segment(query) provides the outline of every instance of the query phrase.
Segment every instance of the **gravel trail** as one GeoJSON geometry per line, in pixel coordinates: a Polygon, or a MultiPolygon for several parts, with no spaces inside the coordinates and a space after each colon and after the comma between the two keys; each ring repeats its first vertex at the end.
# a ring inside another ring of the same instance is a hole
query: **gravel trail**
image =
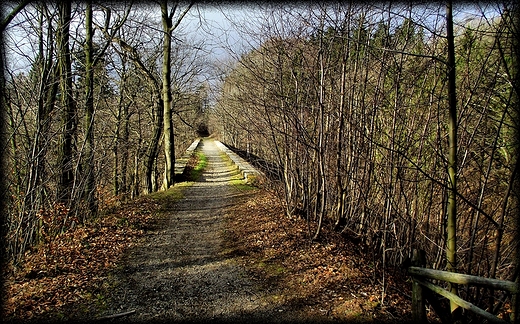
{"type": "Polygon", "coordinates": [[[280,311],[269,306],[245,271],[241,267],[222,251],[222,232],[225,228],[224,219],[226,207],[231,206],[238,201],[236,190],[231,188],[228,182],[237,175],[237,171],[230,167],[222,157],[220,151],[211,139],[204,139],[201,144],[201,149],[208,159],[208,164],[199,181],[185,191],[183,199],[172,204],[171,208],[156,229],[151,231],[143,242],[134,247],[127,255],[123,268],[116,279],[118,283],[114,289],[106,314],[112,314],[135,310],[134,314],[123,317],[115,321],[134,322],[166,321],[171,322],[204,322],[208,321],[229,322],[266,322],[283,321],[280,311]]]}

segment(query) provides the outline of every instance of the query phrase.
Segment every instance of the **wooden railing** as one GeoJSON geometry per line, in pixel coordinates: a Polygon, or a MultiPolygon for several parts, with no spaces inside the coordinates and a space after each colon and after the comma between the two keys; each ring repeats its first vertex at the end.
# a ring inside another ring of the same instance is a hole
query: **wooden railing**
{"type": "Polygon", "coordinates": [[[414,322],[421,323],[427,323],[425,308],[426,299],[444,324],[452,322],[451,316],[442,310],[436,298],[435,294],[441,295],[456,304],[465,309],[475,313],[492,323],[511,323],[520,324],[520,317],[517,312],[518,308],[518,299],[519,287],[518,282],[514,282],[487,278],[432,269],[424,268],[425,262],[424,252],[415,250],[413,251],[412,266],[408,267],[408,272],[412,277],[412,315],[414,322]],[[426,279],[431,279],[440,280],[455,284],[480,286],[498,290],[506,291],[511,294],[511,322],[506,321],[480,308],[452,293],[442,288],[427,281],[426,279]]]}

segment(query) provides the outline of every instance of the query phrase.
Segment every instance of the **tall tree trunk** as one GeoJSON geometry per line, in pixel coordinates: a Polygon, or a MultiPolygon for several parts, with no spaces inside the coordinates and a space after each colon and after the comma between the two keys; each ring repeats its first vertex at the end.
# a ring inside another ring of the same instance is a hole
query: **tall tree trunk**
{"type": "Polygon", "coordinates": [[[164,178],[161,190],[165,190],[174,184],[174,173],[175,155],[174,138],[172,118],[172,105],[171,82],[171,53],[172,31],[172,15],[169,15],[166,0],[160,2],[161,4],[162,22],[164,35],[163,46],[162,80],[163,121],[164,133],[164,142],[165,164],[164,178]]]}
{"type": "Polygon", "coordinates": [[[320,69],[319,73],[320,77],[319,86],[318,103],[319,107],[318,146],[318,151],[317,153],[318,157],[317,202],[317,212],[318,222],[316,230],[312,240],[316,240],[319,238],[321,231],[323,219],[325,212],[326,196],[325,165],[325,157],[324,124],[325,122],[324,117],[325,101],[324,103],[325,91],[325,71],[323,54],[324,50],[323,37],[323,26],[321,26],[320,44],[319,53],[318,52],[319,58],[320,69]]]}
{"type": "Polygon", "coordinates": [[[337,230],[340,228],[341,222],[344,218],[344,210],[346,191],[344,187],[343,180],[344,175],[341,171],[343,150],[344,128],[344,116],[345,96],[346,76],[347,52],[348,46],[344,44],[344,54],[342,55],[341,74],[339,112],[339,124],[337,132],[336,155],[336,187],[337,191],[336,216],[336,220],[334,225],[334,229],[337,230]]]}
{"type": "MultiPolygon", "coordinates": [[[[0,217],[0,248],[0,258],[4,260],[9,256],[5,252],[9,250],[4,247],[7,247],[9,243],[7,239],[8,228],[8,217],[0,217]]],[[[4,46],[0,46],[0,107],[8,108],[6,99],[5,94],[6,83],[4,71],[4,46]]],[[[8,139],[6,128],[8,124],[6,116],[7,112],[5,109],[0,112],[0,143],[6,143],[8,139]]],[[[7,150],[5,148],[0,159],[0,170],[1,174],[7,174],[6,161],[7,150]]],[[[0,193],[2,197],[6,197],[8,188],[6,177],[2,177],[0,180],[0,193]]],[[[0,199],[0,212],[4,215],[8,215],[7,211],[8,201],[7,199],[0,199]]],[[[0,35],[0,44],[4,44],[3,41],[3,26],[0,35]]]]}
{"type": "MultiPolygon", "coordinates": [[[[456,251],[456,218],[457,208],[456,204],[457,186],[456,182],[457,170],[457,121],[456,108],[455,59],[454,38],[453,27],[452,4],[451,0],[449,0],[446,7],[447,25],[448,53],[448,88],[449,110],[449,146],[448,169],[448,195],[447,218],[447,247],[446,251],[447,265],[447,270],[455,272],[457,268],[456,251]]],[[[452,315],[458,307],[454,302],[449,302],[452,315]]],[[[450,284],[449,290],[453,293],[457,295],[457,288],[455,284],[450,284]]]]}
{"type": "Polygon", "coordinates": [[[123,193],[128,193],[129,189],[128,170],[129,148],[128,142],[130,137],[129,120],[130,119],[129,108],[130,104],[125,104],[123,107],[123,111],[122,120],[123,124],[122,129],[123,132],[122,137],[122,142],[124,144],[121,150],[121,184],[120,188],[123,193]]]}
{"type": "Polygon", "coordinates": [[[71,63],[71,57],[69,39],[69,32],[71,20],[71,3],[67,1],[61,1],[59,5],[59,25],[57,38],[58,50],[58,62],[60,78],[61,101],[63,111],[62,115],[63,131],[58,163],[58,168],[60,175],[58,187],[58,200],[63,203],[67,204],[71,201],[72,190],[74,182],[74,174],[72,166],[73,150],[73,138],[75,130],[75,107],[73,97],[71,63]]]}
{"type": "Polygon", "coordinates": [[[92,17],[93,13],[92,6],[92,0],[88,0],[86,5],[85,22],[86,31],[85,54],[85,125],[86,134],[85,157],[83,169],[85,173],[86,181],[84,196],[86,199],[89,210],[92,215],[97,212],[97,205],[95,195],[95,191],[94,156],[94,97],[93,99],[94,85],[93,46],[92,37],[93,39],[92,17]]]}
{"type": "MultiPolygon", "coordinates": [[[[123,90],[121,90],[120,93],[118,105],[118,110],[116,120],[116,126],[114,132],[114,137],[112,150],[113,154],[114,162],[112,173],[113,189],[113,193],[116,197],[120,193],[119,168],[119,155],[120,135],[121,121],[122,109],[124,97],[123,90]]],[[[120,88],[124,90],[124,83],[125,75],[123,77],[120,84],[120,88]]],[[[124,64],[123,67],[124,70],[124,64]]]]}
{"type": "Polygon", "coordinates": [[[164,34],[163,49],[162,78],[162,91],[163,117],[164,139],[165,166],[163,183],[161,189],[165,190],[174,184],[175,176],[175,154],[174,131],[172,117],[172,104],[171,81],[171,55],[172,35],[173,31],[177,28],[184,17],[193,5],[191,2],[182,13],[181,12],[173,25],[173,17],[177,10],[179,3],[174,4],[170,11],[168,9],[168,0],[161,0],[161,10],[163,30],[164,34]]]}
{"type": "Polygon", "coordinates": [[[163,124],[163,107],[162,100],[157,92],[153,97],[157,99],[154,104],[154,113],[155,123],[152,138],[148,146],[146,155],[147,157],[145,164],[145,178],[144,176],[145,186],[144,191],[146,195],[154,191],[154,166],[157,158],[157,154],[159,146],[159,142],[162,134],[163,124]]]}

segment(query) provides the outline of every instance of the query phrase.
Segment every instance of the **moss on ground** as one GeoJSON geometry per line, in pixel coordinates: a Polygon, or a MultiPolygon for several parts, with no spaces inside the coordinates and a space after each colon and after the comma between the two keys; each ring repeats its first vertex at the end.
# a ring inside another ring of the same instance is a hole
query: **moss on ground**
{"type": "Polygon", "coordinates": [[[245,191],[258,189],[256,187],[250,184],[243,179],[234,179],[229,182],[233,187],[239,190],[243,190],[245,191]]]}
{"type": "Polygon", "coordinates": [[[199,180],[202,174],[207,166],[207,157],[201,152],[195,152],[194,154],[196,158],[196,163],[195,167],[190,170],[191,171],[188,177],[190,180],[195,181],[199,180]]]}

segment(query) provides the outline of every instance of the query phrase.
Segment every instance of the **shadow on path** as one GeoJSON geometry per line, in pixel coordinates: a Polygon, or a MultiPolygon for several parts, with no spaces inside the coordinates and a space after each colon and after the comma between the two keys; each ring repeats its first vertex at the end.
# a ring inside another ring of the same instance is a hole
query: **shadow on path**
{"type": "Polygon", "coordinates": [[[136,322],[184,322],[189,321],[198,322],[213,321],[238,322],[248,321],[269,322],[290,321],[294,320],[294,316],[272,308],[246,272],[234,262],[231,256],[225,254],[222,247],[222,235],[224,228],[225,209],[240,201],[240,196],[244,194],[232,189],[229,185],[229,181],[236,178],[238,172],[223,159],[219,150],[211,139],[204,139],[199,149],[207,156],[208,164],[199,181],[195,183],[184,192],[184,198],[174,203],[168,213],[147,236],[145,240],[133,248],[127,255],[124,267],[115,280],[119,282],[114,291],[107,314],[136,310],[135,314],[113,321],[136,322]]]}

